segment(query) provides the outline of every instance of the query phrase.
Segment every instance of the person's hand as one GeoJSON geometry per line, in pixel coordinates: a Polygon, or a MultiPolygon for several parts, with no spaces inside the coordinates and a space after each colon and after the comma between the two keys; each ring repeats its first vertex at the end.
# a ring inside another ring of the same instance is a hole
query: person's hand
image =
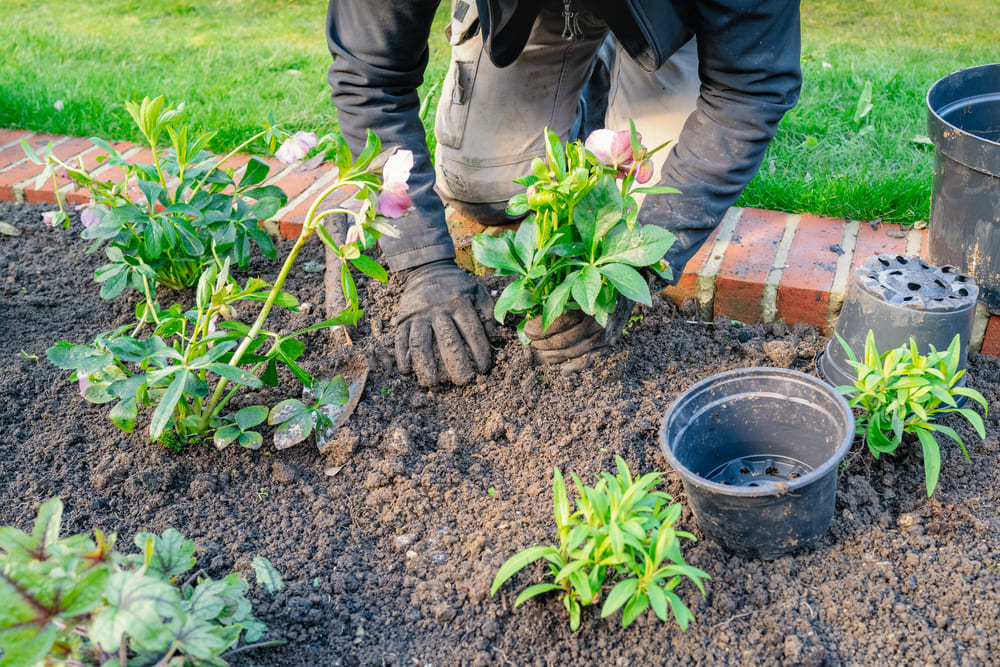
{"type": "Polygon", "coordinates": [[[448,380],[457,385],[468,385],[477,374],[487,372],[492,365],[492,351],[488,338],[493,326],[493,303],[483,287],[451,260],[442,260],[412,269],[405,275],[405,285],[397,315],[394,319],[396,362],[402,373],[415,372],[419,384],[426,387],[434,386],[443,380],[448,380]]]}
{"type": "Polygon", "coordinates": [[[634,302],[619,294],[615,311],[610,315],[605,326],[601,326],[595,319],[579,310],[567,311],[554,320],[548,328],[543,331],[540,317],[531,319],[525,324],[524,333],[531,341],[531,346],[541,361],[551,364],[561,364],[571,362],[564,370],[574,370],[587,367],[591,364],[597,352],[616,343],[620,339],[624,327],[630,317],[634,302]]]}

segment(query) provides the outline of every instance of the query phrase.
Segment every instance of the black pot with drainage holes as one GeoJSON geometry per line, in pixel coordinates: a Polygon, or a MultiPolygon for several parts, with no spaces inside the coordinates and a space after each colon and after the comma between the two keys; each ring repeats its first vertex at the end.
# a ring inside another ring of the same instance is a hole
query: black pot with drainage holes
{"type": "Polygon", "coordinates": [[[854,417],[845,399],[827,384],[810,375],[788,369],[760,367],[728,371],[703,380],[682,393],[667,410],[659,434],[660,444],[671,466],[680,474],[689,504],[702,533],[735,554],[751,558],[772,559],[799,548],[813,545],[827,532],[833,517],[839,464],[850,449],[854,436],[854,417]]]}
{"type": "MultiPolygon", "coordinates": [[[[947,349],[956,333],[960,335],[961,354],[960,369],[966,369],[966,354],[971,337],[979,291],[976,281],[951,266],[935,267],[916,256],[886,255],[869,257],[855,272],[838,319],[836,331],[846,342],[859,360],[863,359],[865,343],[869,329],[873,332],[877,349],[881,353],[908,343],[912,336],[921,354],[926,354],[932,345],[939,350],[947,349]]],[[[835,335],[828,343],[819,363],[820,375],[834,386],[854,384],[857,372],[849,365],[847,354],[835,335]]]]}

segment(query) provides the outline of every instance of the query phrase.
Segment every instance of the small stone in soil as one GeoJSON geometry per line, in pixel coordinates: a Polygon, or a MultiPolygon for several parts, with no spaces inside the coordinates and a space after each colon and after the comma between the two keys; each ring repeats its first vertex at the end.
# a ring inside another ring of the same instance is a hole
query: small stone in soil
{"type": "Polygon", "coordinates": [[[288,464],[278,461],[272,465],[272,474],[275,480],[282,484],[290,484],[296,481],[298,477],[298,472],[296,468],[288,464]]]}

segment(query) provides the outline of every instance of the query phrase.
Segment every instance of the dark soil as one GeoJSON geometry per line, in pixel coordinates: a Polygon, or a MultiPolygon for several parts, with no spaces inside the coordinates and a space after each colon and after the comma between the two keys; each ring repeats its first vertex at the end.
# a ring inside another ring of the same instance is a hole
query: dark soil
{"type": "MultiPolygon", "coordinates": [[[[679,591],[697,618],[686,633],[647,614],[628,629],[588,608],[579,632],[570,632],[565,611],[554,598],[539,598],[513,610],[516,592],[542,578],[542,565],[531,566],[491,600],[488,588],[500,564],[519,549],[553,540],[551,480],[553,466],[591,482],[621,454],[634,471],[667,471],[665,490],[685,502],[681,484],[660,451],[656,436],[664,411],[681,390],[721,370],[756,365],[780,365],[812,373],[825,341],[814,328],[782,323],[744,327],[721,317],[711,324],[694,320],[694,311],[662,303],[639,312],[621,346],[585,371],[569,375],[535,364],[509,328],[495,342],[496,367],[469,387],[425,390],[390,369],[390,320],[399,285],[369,286],[368,318],[355,345],[374,360],[367,388],[353,418],[324,455],[311,442],[282,451],[190,446],[177,454],[147,440],[148,413],[133,434],[123,434],[45,358],[45,348],[61,339],[81,344],[127,320],[134,305],[126,298],[104,303],[91,277],[101,254],[88,255],[77,233],[42,226],[39,207],[0,203],[0,219],[20,229],[21,237],[0,236],[0,439],[0,524],[28,528],[41,501],[60,495],[66,506],[65,532],[116,531],[127,546],[136,532],[176,527],[195,541],[200,565],[219,578],[235,568],[252,581],[251,559],[263,554],[281,571],[287,585],[273,597],[254,584],[255,613],[288,645],[233,655],[236,665],[364,665],[953,664],[991,664],[1000,642],[1000,539],[998,430],[1000,359],[971,354],[968,382],[991,402],[985,443],[957,418],[947,420],[968,442],[971,462],[950,442],[944,443],[941,482],[933,498],[927,499],[919,446],[876,462],[858,442],[841,473],[834,524],[817,547],[770,561],[743,560],[707,540],[684,544],[687,562],[712,574],[705,598],[687,581],[679,591]]],[[[321,274],[302,271],[303,262],[323,260],[317,244],[304,255],[287,288],[317,308],[279,322],[288,329],[316,321],[323,299],[321,274]]],[[[321,332],[308,341],[307,365],[318,372],[342,352],[321,332]]],[[[252,269],[272,279],[278,262],[263,259],[252,269]]],[[[687,505],[680,524],[700,536],[687,505]]],[[[295,395],[290,380],[269,401],[295,395]]]]}

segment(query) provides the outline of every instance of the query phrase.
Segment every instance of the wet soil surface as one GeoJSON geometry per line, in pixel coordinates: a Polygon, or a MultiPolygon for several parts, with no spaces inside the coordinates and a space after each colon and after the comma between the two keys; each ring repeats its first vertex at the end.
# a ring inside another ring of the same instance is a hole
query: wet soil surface
{"type": "MultiPolygon", "coordinates": [[[[64,373],[45,361],[45,348],[61,339],[81,344],[127,320],[134,304],[126,298],[102,302],[91,275],[103,260],[72,232],[42,226],[39,206],[0,204],[0,219],[20,229],[21,236],[0,236],[0,524],[28,528],[41,501],[59,495],[67,506],[65,531],[115,530],[126,545],[137,532],[177,528],[195,540],[199,565],[218,578],[235,568],[253,582],[251,559],[263,554],[281,571],[287,585],[273,597],[254,584],[255,613],[288,645],[232,655],[235,665],[323,665],[990,664],[1000,646],[1000,462],[997,425],[1000,359],[971,354],[968,382],[991,402],[985,442],[957,419],[946,420],[968,441],[971,462],[951,443],[942,443],[943,467],[935,497],[927,499],[919,446],[875,462],[858,442],[841,472],[832,527],[816,547],[766,562],[731,556],[709,540],[684,544],[688,562],[712,574],[705,598],[687,581],[678,590],[697,618],[685,634],[647,613],[628,629],[588,608],[579,632],[570,632],[564,608],[553,598],[539,598],[513,610],[516,592],[542,579],[542,564],[534,564],[491,599],[488,588],[500,564],[519,549],[553,540],[551,469],[575,472],[589,484],[621,454],[634,471],[666,471],[664,489],[686,505],[680,524],[700,537],[678,478],[659,449],[656,435],[664,412],[679,392],[716,372],[753,365],[785,366],[811,373],[826,341],[814,328],[779,323],[746,327],[723,318],[701,323],[692,310],[663,304],[637,310],[623,344],[588,370],[569,375],[535,364],[509,328],[495,338],[495,368],[469,387],[426,390],[391,369],[389,324],[400,285],[368,286],[368,318],[355,345],[372,359],[371,375],[355,415],[323,454],[311,442],[278,452],[269,443],[257,451],[190,446],[177,454],[147,440],[148,413],[133,434],[121,433],[106,417],[106,408],[86,403],[64,373]]],[[[293,273],[287,288],[315,309],[278,320],[282,329],[300,328],[316,320],[323,300],[322,274],[303,271],[306,261],[323,261],[319,246],[312,245],[293,273]]],[[[307,341],[306,365],[318,373],[343,351],[320,332],[307,341]]],[[[277,391],[241,398],[234,407],[296,395],[290,376],[277,391]]],[[[278,262],[260,259],[251,269],[273,279],[278,262]]],[[[492,291],[503,287],[498,279],[484,279],[492,291]]]]}

